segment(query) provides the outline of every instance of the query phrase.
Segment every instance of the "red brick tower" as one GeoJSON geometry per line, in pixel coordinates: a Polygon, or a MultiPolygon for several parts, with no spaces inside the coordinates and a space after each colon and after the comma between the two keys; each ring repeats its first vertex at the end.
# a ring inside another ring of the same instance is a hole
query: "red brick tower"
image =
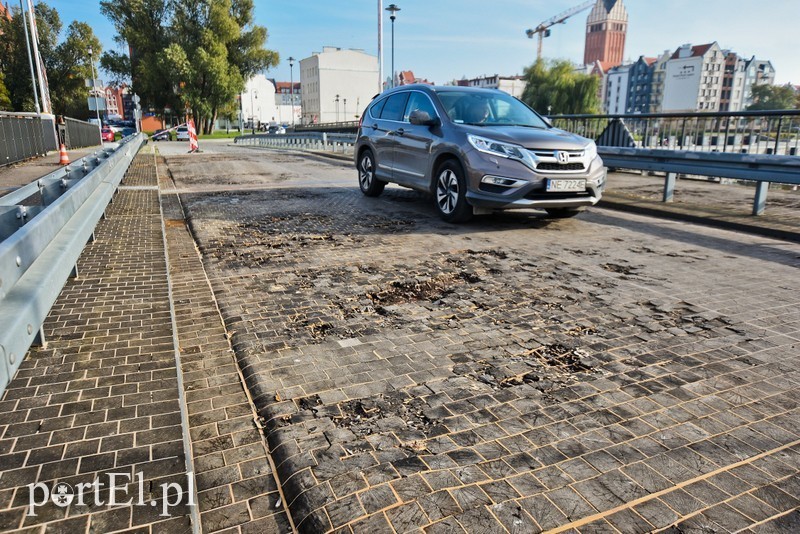
{"type": "Polygon", "coordinates": [[[598,0],[587,20],[587,29],[585,45],[584,64],[592,64],[597,60],[610,64],[610,67],[619,65],[623,62],[625,42],[628,20],[628,15],[622,0],[598,0]]]}

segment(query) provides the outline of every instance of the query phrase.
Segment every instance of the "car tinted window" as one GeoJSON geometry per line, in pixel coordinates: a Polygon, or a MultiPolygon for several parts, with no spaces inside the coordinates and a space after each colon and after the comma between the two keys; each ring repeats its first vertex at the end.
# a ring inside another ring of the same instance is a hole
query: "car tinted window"
{"type": "Polygon", "coordinates": [[[371,105],[369,111],[370,115],[374,118],[380,118],[381,112],[388,99],[384,98],[376,102],[371,105]]]}
{"type": "Polygon", "coordinates": [[[380,118],[387,120],[402,121],[406,103],[408,96],[408,92],[404,92],[395,94],[389,97],[381,113],[380,118]]]}
{"type": "Polygon", "coordinates": [[[429,97],[423,93],[414,91],[410,93],[403,120],[408,123],[411,112],[417,110],[426,112],[432,118],[437,116],[435,109],[429,97]]]}
{"type": "Polygon", "coordinates": [[[547,129],[548,127],[544,120],[521,101],[507,94],[500,92],[454,91],[442,91],[437,94],[450,120],[457,123],[493,125],[524,126],[547,129]]]}

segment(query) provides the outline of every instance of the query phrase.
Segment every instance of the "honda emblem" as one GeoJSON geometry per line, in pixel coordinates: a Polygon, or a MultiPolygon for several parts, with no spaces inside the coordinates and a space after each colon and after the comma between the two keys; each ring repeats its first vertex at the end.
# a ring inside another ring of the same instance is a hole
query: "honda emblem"
{"type": "Polygon", "coordinates": [[[560,151],[556,151],[555,156],[559,164],[565,164],[569,163],[570,159],[570,156],[568,152],[560,151]]]}

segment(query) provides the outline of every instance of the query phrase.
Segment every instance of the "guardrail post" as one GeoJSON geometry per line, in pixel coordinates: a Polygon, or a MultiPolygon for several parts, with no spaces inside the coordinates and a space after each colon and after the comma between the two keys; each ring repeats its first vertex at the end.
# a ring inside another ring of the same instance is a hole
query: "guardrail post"
{"type": "Polygon", "coordinates": [[[752,214],[755,216],[761,215],[765,210],[766,200],[769,182],[758,182],[756,186],[756,190],[752,214]]]}
{"type": "Polygon", "coordinates": [[[672,202],[673,198],[677,175],[676,173],[668,173],[665,179],[663,195],[663,202],[668,203],[672,202]]]}
{"type": "Polygon", "coordinates": [[[323,150],[327,150],[328,148],[327,137],[327,133],[323,131],[322,136],[323,150]]]}

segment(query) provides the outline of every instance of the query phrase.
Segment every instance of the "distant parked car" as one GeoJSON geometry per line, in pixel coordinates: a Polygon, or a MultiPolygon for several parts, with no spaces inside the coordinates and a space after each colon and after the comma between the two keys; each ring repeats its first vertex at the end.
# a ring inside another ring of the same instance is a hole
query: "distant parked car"
{"type": "Polygon", "coordinates": [[[158,129],[152,137],[153,141],[164,141],[162,140],[171,141],[171,135],[170,131],[162,129],[158,129]]]}
{"type": "Polygon", "coordinates": [[[187,126],[181,126],[177,128],[176,133],[176,140],[179,141],[189,141],[189,130],[187,126]]]}
{"type": "Polygon", "coordinates": [[[113,142],[115,139],[115,134],[113,130],[109,127],[103,127],[101,130],[101,137],[103,142],[113,142]]]}
{"type": "Polygon", "coordinates": [[[278,135],[282,135],[286,133],[286,129],[283,126],[279,125],[270,125],[268,129],[268,134],[278,135]]]}
{"type": "Polygon", "coordinates": [[[121,129],[121,134],[123,138],[129,136],[129,135],[133,135],[137,133],[136,128],[130,127],[125,127],[121,129]]]}

